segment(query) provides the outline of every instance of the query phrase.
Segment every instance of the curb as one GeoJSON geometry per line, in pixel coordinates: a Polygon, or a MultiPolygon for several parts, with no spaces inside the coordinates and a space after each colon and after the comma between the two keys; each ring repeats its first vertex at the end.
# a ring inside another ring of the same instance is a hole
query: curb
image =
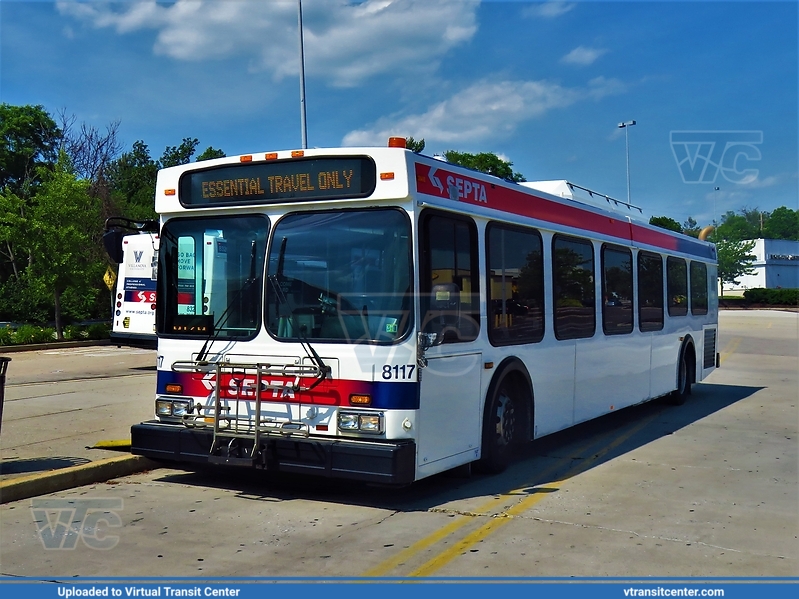
{"type": "Polygon", "coordinates": [[[82,347],[86,346],[111,345],[110,339],[103,339],[101,340],[73,341],[54,342],[38,344],[16,345],[4,345],[0,346],[0,352],[5,353],[13,353],[29,351],[44,350],[66,348],[82,347]]]}
{"type": "Polygon", "coordinates": [[[142,456],[127,455],[93,461],[89,463],[22,477],[14,478],[0,482],[0,504],[65,490],[80,486],[103,482],[115,478],[139,472],[160,468],[161,464],[142,456]]]}

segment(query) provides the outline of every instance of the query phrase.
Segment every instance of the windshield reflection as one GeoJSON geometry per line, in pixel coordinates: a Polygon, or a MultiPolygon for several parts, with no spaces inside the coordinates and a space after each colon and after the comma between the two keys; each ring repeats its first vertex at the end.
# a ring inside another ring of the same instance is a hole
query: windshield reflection
{"type": "Polygon", "coordinates": [[[266,321],[270,333],[279,339],[303,339],[341,341],[350,343],[369,342],[390,343],[404,336],[409,326],[410,304],[410,230],[408,217],[400,209],[291,214],[281,220],[275,229],[268,262],[269,283],[266,287],[266,321]]]}

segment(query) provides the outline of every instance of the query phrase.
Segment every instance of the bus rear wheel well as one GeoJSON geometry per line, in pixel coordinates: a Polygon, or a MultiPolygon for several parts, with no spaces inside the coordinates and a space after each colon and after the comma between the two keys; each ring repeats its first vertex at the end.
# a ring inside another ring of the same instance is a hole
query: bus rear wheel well
{"type": "Polygon", "coordinates": [[[684,340],[680,349],[678,356],[676,375],[676,388],[669,396],[669,403],[678,406],[683,404],[691,393],[691,385],[696,382],[696,353],[693,340],[689,334],[684,340]]]}
{"type": "Polygon", "coordinates": [[[680,351],[680,356],[685,356],[688,368],[688,374],[689,382],[693,384],[696,383],[696,353],[693,339],[689,334],[684,341],[680,351]]]}

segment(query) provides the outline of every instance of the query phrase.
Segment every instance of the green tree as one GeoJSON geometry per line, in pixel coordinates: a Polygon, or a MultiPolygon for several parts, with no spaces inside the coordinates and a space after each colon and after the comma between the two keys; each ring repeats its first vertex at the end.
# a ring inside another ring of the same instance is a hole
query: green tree
{"type": "Polygon", "coordinates": [[[24,197],[29,194],[28,186],[37,182],[39,167],[52,163],[56,157],[56,151],[62,135],[56,124],[42,106],[15,106],[3,103],[0,107],[0,190],[7,189],[24,197]]]}
{"type": "Polygon", "coordinates": [[[424,150],[425,146],[425,139],[416,140],[412,137],[408,137],[406,140],[406,148],[416,153],[420,153],[424,150]]]}
{"type": "Polygon", "coordinates": [[[224,151],[220,149],[216,149],[210,146],[195,158],[197,162],[207,160],[226,157],[226,155],[224,151]]]}
{"type": "MultiPolygon", "coordinates": [[[[156,161],[152,159],[147,145],[141,139],[135,142],[130,152],[123,153],[119,158],[111,163],[107,172],[114,204],[120,208],[118,214],[134,220],[155,219],[154,200],[158,169],[189,163],[199,142],[193,138],[185,138],[179,146],[168,146],[160,160],[156,161]]],[[[210,146],[196,157],[197,161],[226,157],[225,152],[210,146]]]]}
{"type": "Polygon", "coordinates": [[[84,301],[93,302],[98,290],[97,285],[92,283],[100,280],[105,265],[97,259],[97,239],[99,235],[99,205],[89,194],[89,181],[76,179],[67,155],[62,151],[53,170],[45,176],[24,222],[26,239],[22,242],[28,251],[31,259],[27,271],[32,283],[45,287],[52,296],[57,336],[63,340],[63,322],[62,299],[67,291],[74,297],[82,296],[84,301]]]}
{"type": "Polygon", "coordinates": [[[512,162],[503,160],[495,154],[486,152],[474,154],[449,150],[443,153],[445,159],[449,162],[492,175],[496,176],[502,179],[514,182],[522,182],[526,181],[523,175],[512,170],[512,162]]]}
{"type": "Polygon", "coordinates": [[[728,240],[720,239],[716,243],[718,262],[718,276],[722,283],[722,298],[723,296],[723,283],[738,284],[738,278],[744,275],[753,274],[752,264],[756,257],[750,253],[755,245],[755,241],[751,240],[728,240]]]}
{"type": "Polygon", "coordinates": [[[714,233],[714,239],[738,241],[744,240],[755,239],[760,236],[759,226],[760,216],[758,211],[756,216],[755,212],[744,208],[737,214],[733,211],[729,211],[722,215],[721,220],[714,233]]]}
{"type": "Polygon", "coordinates": [[[148,147],[143,141],[139,140],[134,143],[131,151],[124,153],[109,166],[108,173],[112,197],[116,205],[121,207],[121,215],[136,220],[143,220],[155,218],[154,205],[154,198],[158,166],[156,162],[151,158],[148,147]]]}
{"type": "Polygon", "coordinates": [[[199,143],[198,139],[194,138],[184,138],[179,146],[168,146],[165,150],[161,158],[158,163],[158,168],[161,169],[179,165],[188,164],[195,152],[196,148],[199,143]]]}
{"type": "Polygon", "coordinates": [[[14,230],[18,219],[24,219],[31,199],[41,181],[40,175],[55,158],[56,150],[62,135],[56,124],[42,106],[15,106],[0,103],[0,195],[2,199],[0,211],[0,283],[12,278],[18,281],[25,268],[27,256],[16,244],[18,240],[14,230]]]}
{"type": "Polygon", "coordinates": [[[649,224],[662,228],[673,231],[678,232],[682,232],[682,228],[680,224],[672,218],[665,216],[654,216],[649,219],[649,224]]]}
{"type": "Polygon", "coordinates": [[[799,240],[799,209],[792,210],[782,205],[769,214],[764,225],[763,235],[767,238],[772,239],[799,240]]]}
{"type": "Polygon", "coordinates": [[[683,223],[682,228],[682,232],[685,234],[695,238],[698,238],[702,228],[698,224],[696,220],[691,217],[687,217],[689,218],[683,223]]]}

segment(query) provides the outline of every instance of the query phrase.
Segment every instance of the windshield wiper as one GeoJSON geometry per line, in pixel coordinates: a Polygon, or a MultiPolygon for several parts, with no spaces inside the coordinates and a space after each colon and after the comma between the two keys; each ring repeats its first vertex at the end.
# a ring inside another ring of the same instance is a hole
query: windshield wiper
{"type": "Polygon", "coordinates": [[[312,390],[329,376],[331,372],[331,368],[325,364],[303,333],[295,318],[294,311],[290,306],[287,299],[280,286],[280,280],[283,276],[283,270],[287,240],[285,236],[282,239],[278,258],[277,273],[273,275],[268,275],[268,279],[275,293],[277,305],[276,312],[279,318],[288,317],[291,330],[296,331],[296,335],[307,356],[319,371],[319,374],[314,382],[307,390],[312,390]]]}
{"type": "Polygon", "coordinates": [[[249,276],[228,304],[225,309],[213,325],[211,333],[209,334],[196,358],[197,362],[204,362],[206,357],[210,351],[210,347],[218,337],[224,324],[226,324],[233,307],[244,292],[252,287],[256,280],[256,271],[257,251],[256,240],[251,241],[251,251],[249,272],[249,276]]]}
{"type": "Polygon", "coordinates": [[[289,319],[291,330],[296,331],[296,335],[307,356],[317,368],[319,370],[319,374],[314,382],[307,390],[312,390],[329,376],[331,372],[331,368],[325,364],[303,333],[295,318],[294,310],[290,308],[288,301],[282,291],[277,275],[269,275],[268,278],[274,290],[278,304],[288,309],[287,312],[278,311],[279,318],[286,317],[289,319]]]}

